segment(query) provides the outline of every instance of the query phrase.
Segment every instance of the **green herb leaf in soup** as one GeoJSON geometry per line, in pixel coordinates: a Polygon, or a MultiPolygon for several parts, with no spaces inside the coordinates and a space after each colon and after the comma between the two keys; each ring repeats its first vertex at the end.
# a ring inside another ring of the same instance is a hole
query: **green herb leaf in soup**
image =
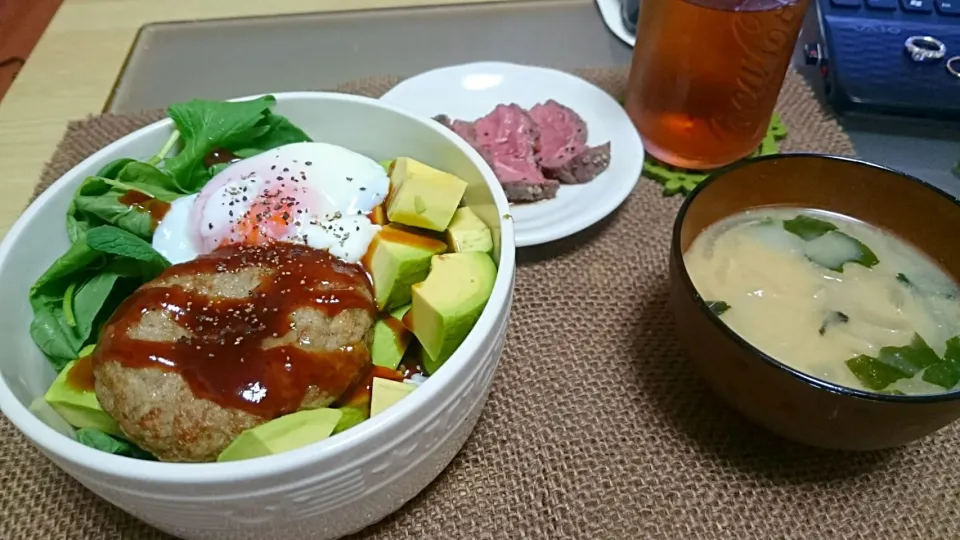
{"type": "Polygon", "coordinates": [[[836,226],[826,221],[804,215],[800,215],[790,220],[784,220],[783,225],[784,229],[806,241],[804,252],[805,256],[811,261],[833,271],[842,273],[844,263],[853,262],[869,268],[874,266],[880,262],[874,252],[858,240],[838,230],[836,226]]]}
{"type": "Polygon", "coordinates": [[[878,391],[882,390],[901,379],[910,378],[911,375],[902,371],[896,367],[881,362],[876,358],[865,355],[860,355],[846,361],[846,365],[857,378],[863,386],[869,389],[878,391]]]}
{"type": "Polygon", "coordinates": [[[918,334],[914,334],[910,344],[903,346],[889,346],[881,348],[877,356],[879,361],[898,368],[912,376],[924,369],[939,362],[940,358],[918,334]]]}
{"type": "MultiPolygon", "coordinates": [[[[936,368],[930,375],[931,380],[927,380],[926,371],[922,378],[927,382],[940,385],[937,381],[946,382],[947,372],[945,368],[935,367],[941,364],[952,364],[941,359],[918,334],[914,334],[910,344],[903,346],[887,346],[880,349],[876,358],[864,355],[847,360],[847,366],[865,387],[872,390],[881,390],[901,379],[911,378],[924,370],[930,371],[930,368],[936,368]]],[[[956,377],[960,381],[960,372],[956,377]]]]}
{"type": "Polygon", "coordinates": [[[793,219],[784,221],[783,226],[785,230],[802,238],[807,241],[815,239],[831,231],[835,231],[837,227],[829,222],[803,215],[799,215],[793,219]]]}
{"type": "Polygon", "coordinates": [[[922,376],[922,380],[931,384],[947,389],[953,388],[960,380],[960,367],[953,363],[944,361],[933,365],[926,369],[922,376]]]}
{"type": "Polygon", "coordinates": [[[721,315],[730,309],[730,305],[725,302],[721,301],[705,301],[707,306],[715,315],[719,316],[721,315]]]}
{"type": "Polygon", "coordinates": [[[819,329],[819,335],[824,336],[828,328],[840,324],[844,324],[849,322],[849,317],[844,313],[837,311],[831,311],[824,319],[822,324],[819,329]]]}

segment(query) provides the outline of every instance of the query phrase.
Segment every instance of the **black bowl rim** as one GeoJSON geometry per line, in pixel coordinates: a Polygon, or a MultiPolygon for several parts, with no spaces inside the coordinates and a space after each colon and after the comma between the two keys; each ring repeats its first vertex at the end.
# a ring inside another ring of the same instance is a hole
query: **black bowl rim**
{"type": "Polygon", "coordinates": [[[816,388],[835,393],[872,401],[895,403],[935,403],[960,399],[960,388],[945,393],[916,395],[895,395],[861,390],[844,386],[818,378],[784,364],[751,344],[725,324],[721,318],[712,312],[694,286],[686,268],[680,244],[680,234],[689,207],[699,194],[720,178],[732,171],[750,166],[756,163],[771,160],[788,160],[801,158],[843,161],[854,165],[896,174],[906,180],[914,182],[953,203],[960,210],[960,200],[933,185],[907,173],[857,158],[837,155],[807,152],[803,153],[777,153],[745,159],[714,171],[691,192],[687,195],[678,212],[674,222],[671,241],[671,256],[676,253],[679,257],[678,264],[679,272],[684,288],[693,295],[699,308],[715,326],[742,348],[753,353],[769,365],[784,371],[788,374],[816,388]]]}

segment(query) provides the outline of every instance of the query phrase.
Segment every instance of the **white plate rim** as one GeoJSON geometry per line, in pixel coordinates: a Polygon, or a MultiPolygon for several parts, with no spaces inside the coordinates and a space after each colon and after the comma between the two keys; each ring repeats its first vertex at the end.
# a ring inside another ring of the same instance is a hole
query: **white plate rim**
{"type": "MultiPolygon", "coordinates": [[[[632,158],[629,151],[619,150],[616,155],[625,157],[611,159],[633,159],[636,174],[627,176],[624,180],[611,184],[616,188],[607,192],[602,198],[578,215],[576,219],[566,220],[561,225],[525,231],[520,227],[522,220],[515,218],[515,247],[529,247],[555,241],[572,235],[591,227],[617,210],[633,191],[640,179],[645,155],[645,149],[638,133],[634,130],[630,130],[632,140],[623,146],[636,148],[632,158]]],[[[402,100],[393,100],[392,96],[405,91],[419,79],[441,75],[469,72],[515,74],[519,72],[532,73],[555,78],[562,78],[571,84],[588,87],[618,109],[623,110],[622,105],[608,93],[595,85],[575,75],[553,68],[500,61],[478,61],[440,67],[425,71],[405,79],[386,92],[380,99],[402,107],[410,107],[402,100]]],[[[629,123],[625,110],[622,117],[629,123]]]]}

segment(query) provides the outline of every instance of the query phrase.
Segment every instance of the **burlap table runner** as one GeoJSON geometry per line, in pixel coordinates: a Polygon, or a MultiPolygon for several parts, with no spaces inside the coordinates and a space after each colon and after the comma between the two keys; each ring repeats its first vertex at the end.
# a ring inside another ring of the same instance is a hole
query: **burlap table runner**
{"type": "MultiPolygon", "coordinates": [[[[680,199],[661,197],[661,186],[644,179],[619,211],[591,230],[551,245],[521,250],[512,322],[503,358],[489,401],[475,431],[458,456],[430,487],[397,513],[360,534],[358,538],[478,539],[483,538],[579,539],[660,538],[708,539],[837,538],[960,538],[960,511],[957,506],[960,481],[960,432],[951,427],[906,448],[884,452],[851,454],[814,450],[783,441],[746,422],[715,398],[695,376],[680,349],[666,304],[668,239],[680,199]]],[[[4,539],[119,539],[156,540],[170,538],[100,500],[53,466],[4,419],[0,418],[0,536],[4,539]]],[[[849,139],[822,109],[798,74],[789,74],[778,109],[790,130],[782,150],[853,154],[849,139]]],[[[71,124],[38,189],[105,144],[163,115],[157,111],[127,116],[106,115],[71,124]]],[[[585,70],[580,74],[616,95],[622,92],[626,73],[621,70],[585,70]]],[[[399,79],[377,78],[347,85],[339,89],[377,96],[399,79]]]]}

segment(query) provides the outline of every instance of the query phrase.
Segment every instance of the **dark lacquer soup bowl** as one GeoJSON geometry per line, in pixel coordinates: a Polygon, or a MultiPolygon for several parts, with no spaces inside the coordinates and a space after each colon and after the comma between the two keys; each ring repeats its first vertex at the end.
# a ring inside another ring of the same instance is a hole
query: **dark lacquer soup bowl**
{"type": "Polygon", "coordinates": [[[871,450],[903,445],[937,431],[960,417],[960,390],[924,395],[891,395],[846,387],[803,373],[762,352],[731,330],[696,291],[683,257],[698,235],[714,223],[744,211],[768,207],[790,207],[830,211],[862,221],[886,231],[913,245],[939,265],[955,282],[960,281],[960,250],[955,243],[960,226],[960,201],[909,175],[849,158],[804,154],[766,156],[746,161],[717,172],[700,185],[684,202],[674,224],[670,260],[670,306],[677,322],[678,336],[695,366],[714,391],[747,418],[788,439],[815,446],[847,450],[871,450]]]}

